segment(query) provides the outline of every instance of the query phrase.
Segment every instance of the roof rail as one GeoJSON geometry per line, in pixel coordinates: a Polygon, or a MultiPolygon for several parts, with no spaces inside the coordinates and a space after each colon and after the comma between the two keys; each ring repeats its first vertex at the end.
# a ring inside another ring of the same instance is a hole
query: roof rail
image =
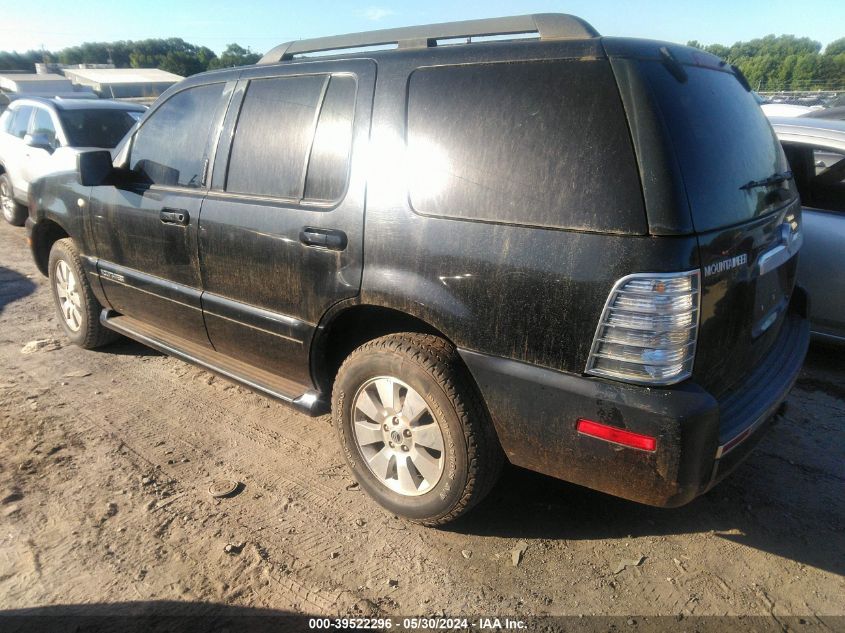
{"type": "Polygon", "coordinates": [[[598,33],[589,23],[575,16],[555,13],[539,14],[472,20],[388,29],[287,42],[277,46],[264,55],[259,61],[259,65],[270,64],[293,59],[294,55],[344,49],[395,44],[401,49],[427,48],[437,45],[437,40],[442,39],[538,33],[540,40],[580,39],[598,37],[598,33]]]}

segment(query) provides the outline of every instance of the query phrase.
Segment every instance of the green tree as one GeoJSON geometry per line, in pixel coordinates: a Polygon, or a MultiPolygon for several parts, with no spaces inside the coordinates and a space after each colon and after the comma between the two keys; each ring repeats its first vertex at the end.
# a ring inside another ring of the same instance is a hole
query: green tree
{"type": "Polygon", "coordinates": [[[827,45],[824,52],[825,56],[835,56],[840,54],[845,53],[845,36],[832,42],[827,45]]]}
{"type": "Polygon", "coordinates": [[[235,43],[228,45],[221,55],[210,63],[208,69],[232,67],[254,64],[259,60],[261,56],[246,49],[235,43]]]}
{"type": "Polygon", "coordinates": [[[31,50],[23,53],[13,52],[0,52],[0,69],[34,72],[36,63],[42,62],[45,54],[49,56],[49,53],[39,51],[31,50]]]}

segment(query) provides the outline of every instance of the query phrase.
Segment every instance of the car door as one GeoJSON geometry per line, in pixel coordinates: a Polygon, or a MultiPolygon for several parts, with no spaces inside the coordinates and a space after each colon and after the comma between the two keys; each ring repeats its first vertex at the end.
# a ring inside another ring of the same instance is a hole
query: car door
{"type": "Polygon", "coordinates": [[[128,174],[119,186],[93,186],[90,198],[91,225],[97,250],[99,274],[104,292],[113,309],[121,314],[138,319],[195,344],[210,347],[204,325],[200,301],[201,287],[197,255],[197,231],[201,207],[206,188],[206,175],[215,137],[234,83],[228,86],[223,81],[187,87],[173,94],[159,105],[141,124],[130,141],[127,164],[128,174]]]}
{"type": "Polygon", "coordinates": [[[4,150],[4,165],[11,181],[14,192],[14,197],[20,200],[25,200],[28,190],[28,184],[24,178],[24,166],[27,147],[24,143],[24,138],[27,134],[34,111],[34,106],[22,105],[15,109],[9,122],[8,133],[4,150]]]}
{"type": "Polygon", "coordinates": [[[799,258],[798,281],[811,295],[811,321],[814,332],[835,337],[845,338],[845,147],[814,144],[784,143],[784,149],[790,163],[802,201],[802,221],[804,236],[804,244],[799,258]]]}
{"type": "Polygon", "coordinates": [[[363,165],[351,158],[362,153],[369,135],[375,67],[372,61],[296,64],[244,70],[228,112],[214,168],[213,183],[203,207],[200,223],[200,261],[205,292],[202,301],[209,336],[216,350],[300,383],[309,384],[308,354],[311,337],[322,316],[333,303],[358,294],[361,280],[365,176],[363,165]]]}
{"type": "Polygon", "coordinates": [[[51,171],[51,157],[58,145],[56,122],[52,114],[47,108],[36,106],[28,127],[27,134],[24,138],[24,160],[21,165],[22,180],[28,184],[51,171]],[[49,149],[44,147],[37,147],[30,144],[34,140],[38,142],[45,141],[49,144],[49,149]]]}

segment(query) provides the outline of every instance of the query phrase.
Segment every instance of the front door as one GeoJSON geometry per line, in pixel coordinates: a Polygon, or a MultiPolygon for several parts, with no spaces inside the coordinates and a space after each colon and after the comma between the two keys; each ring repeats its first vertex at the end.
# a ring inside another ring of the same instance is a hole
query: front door
{"type": "Polygon", "coordinates": [[[200,304],[201,286],[197,256],[197,232],[214,133],[225,110],[226,84],[221,82],[191,87],[176,93],[156,108],[136,132],[129,151],[130,174],[122,185],[93,187],[90,199],[91,223],[97,250],[99,272],[104,292],[111,306],[119,313],[139,319],[197,344],[209,346],[200,304]]]}
{"type": "Polygon", "coordinates": [[[205,201],[200,224],[200,259],[205,291],[202,300],[207,329],[216,350],[302,384],[309,384],[308,354],[311,337],[322,316],[334,302],[357,295],[361,284],[365,172],[353,157],[362,153],[369,134],[375,67],[370,61],[297,64],[244,70],[223,127],[211,188],[205,201]]]}
{"type": "Polygon", "coordinates": [[[35,147],[25,143],[24,152],[25,160],[21,163],[22,177],[27,186],[37,178],[51,172],[51,156],[57,147],[57,138],[56,125],[52,115],[46,108],[36,107],[24,141],[31,140],[45,141],[49,144],[50,150],[43,147],[35,147]]]}

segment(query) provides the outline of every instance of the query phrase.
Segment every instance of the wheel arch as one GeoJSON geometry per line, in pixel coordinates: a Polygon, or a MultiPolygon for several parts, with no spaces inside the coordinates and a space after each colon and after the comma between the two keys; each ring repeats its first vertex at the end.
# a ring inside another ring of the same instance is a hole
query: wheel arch
{"type": "Polygon", "coordinates": [[[70,237],[69,233],[65,229],[62,225],[51,219],[45,218],[33,224],[29,239],[35,262],[38,269],[45,277],[49,275],[49,260],[50,252],[54,243],[59,240],[70,237]]]}
{"type": "Polygon", "coordinates": [[[339,368],[347,356],[358,347],[371,340],[390,334],[401,332],[412,332],[435,335],[455,345],[449,336],[433,325],[418,317],[399,310],[378,305],[355,303],[337,306],[329,313],[318,326],[311,344],[310,362],[312,376],[317,387],[322,393],[330,393],[339,368]]]}

